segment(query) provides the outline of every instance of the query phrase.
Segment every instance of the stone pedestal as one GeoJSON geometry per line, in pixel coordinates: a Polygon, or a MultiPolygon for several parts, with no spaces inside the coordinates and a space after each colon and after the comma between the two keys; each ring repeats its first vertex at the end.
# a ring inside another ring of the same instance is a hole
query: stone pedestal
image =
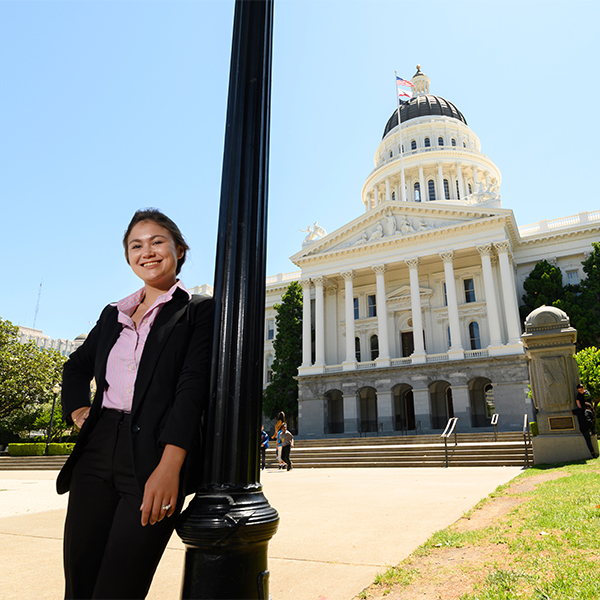
{"type": "MultiPolygon", "coordinates": [[[[576,386],[579,381],[578,368],[574,357],[577,332],[570,325],[568,316],[562,311],[554,307],[543,306],[530,313],[525,322],[525,332],[522,336],[528,359],[533,402],[536,410],[539,435],[533,439],[534,464],[549,464],[576,461],[590,458],[590,453],[580,431],[577,419],[571,412],[575,405],[576,386]]],[[[593,441],[597,450],[597,442],[594,435],[593,441]]]]}

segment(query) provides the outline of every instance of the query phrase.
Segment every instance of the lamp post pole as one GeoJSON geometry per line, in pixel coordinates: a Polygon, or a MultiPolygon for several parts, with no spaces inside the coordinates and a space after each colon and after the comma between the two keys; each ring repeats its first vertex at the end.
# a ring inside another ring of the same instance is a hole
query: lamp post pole
{"type": "Polygon", "coordinates": [[[52,406],[50,422],[49,427],[46,446],[44,455],[47,456],[49,455],[49,447],[52,431],[55,409],[57,397],[61,390],[61,386],[59,384],[55,384],[52,389],[53,395],[53,402],[52,406]]]}
{"type": "Polygon", "coordinates": [[[262,406],[262,375],[264,322],[267,201],[273,10],[273,0],[236,0],[231,59],[214,292],[216,313],[210,400],[203,426],[204,459],[201,486],[178,524],[177,531],[186,546],[185,568],[182,590],[183,599],[269,599],[267,558],[268,543],[277,529],[279,517],[263,495],[259,477],[259,447],[262,406]]]}

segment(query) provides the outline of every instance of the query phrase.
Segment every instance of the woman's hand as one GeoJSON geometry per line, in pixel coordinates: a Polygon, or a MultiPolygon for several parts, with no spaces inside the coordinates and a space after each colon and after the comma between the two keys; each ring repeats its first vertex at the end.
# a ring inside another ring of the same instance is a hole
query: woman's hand
{"type": "Polygon", "coordinates": [[[90,407],[82,407],[77,409],[71,413],[71,418],[76,428],[81,429],[84,423],[88,417],[90,412],[90,407]]]}
{"type": "Polygon", "coordinates": [[[159,464],[146,482],[141,508],[141,523],[144,527],[149,523],[153,525],[166,517],[170,517],[175,511],[178,497],[180,473],[187,451],[175,445],[166,444],[163,455],[159,464]]]}

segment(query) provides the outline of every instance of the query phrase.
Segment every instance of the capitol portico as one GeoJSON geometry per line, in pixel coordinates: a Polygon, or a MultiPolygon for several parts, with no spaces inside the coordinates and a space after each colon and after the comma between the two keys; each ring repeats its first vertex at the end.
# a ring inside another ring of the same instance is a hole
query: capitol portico
{"type": "Polygon", "coordinates": [[[498,413],[501,430],[521,430],[525,414],[533,420],[533,407],[528,395],[529,375],[523,347],[518,306],[524,280],[539,260],[546,259],[562,268],[567,282],[576,283],[584,276],[581,265],[600,236],[600,210],[519,228],[511,209],[501,207],[501,171],[481,150],[481,143],[460,111],[449,100],[429,94],[430,80],[418,67],[413,80],[415,95],[392,114],[384,128],[382,140],[375,153],[374,166],[361,191],[364,213],[329,235],[322,227],[309,228],[301,250],[290,258],[301,271],[267,279],[265,350],[265,383],[269,378],[273,359],[274,309],[291,280],[299,280],[303,290],[302,364],[299,369],[299,434],[303,437],[321,437],[325,435],[357,435],[361,432],[429,432],[443,429],[449,417],[457,416],[461,432],[490,426],[491,414],[498,413]]]}

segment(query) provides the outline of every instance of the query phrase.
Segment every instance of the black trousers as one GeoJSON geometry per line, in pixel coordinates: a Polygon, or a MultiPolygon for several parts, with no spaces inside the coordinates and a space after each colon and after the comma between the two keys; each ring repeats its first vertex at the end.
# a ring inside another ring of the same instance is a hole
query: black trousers
{"type": "Polygon", "coordinates": [[[117,411],[103,409],[101,418],[90,435],[86,447],[73,472],[64,535],[64,565],[66,585],[65,599],[82,599],[124,600],[145,598],[158,564],[174,528],[176,517],[184,500],[180,494],[176,514],[153,525],[141,526],[141,511],[142,493],[134,474],[130,426],[130,415],[117,411]]]}
{"type": "Polygon", "coordinates": [[[292,464],[290,459],[291,445],[284,445],[286,446],[282,446],[282,458],[283,462],[287,465],[288,470],[292,469],[292,464]]]}

